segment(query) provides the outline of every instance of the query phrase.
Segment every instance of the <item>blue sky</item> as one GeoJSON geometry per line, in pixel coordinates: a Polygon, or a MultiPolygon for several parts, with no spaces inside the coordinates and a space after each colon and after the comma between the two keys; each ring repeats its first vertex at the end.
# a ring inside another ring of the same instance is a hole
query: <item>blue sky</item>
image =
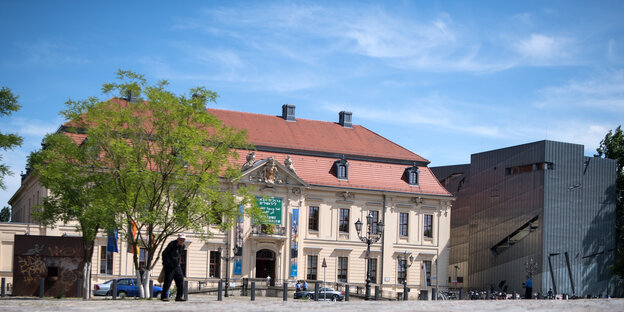
{"type": "Polygon", "coordinates": [[[187,1],[174,3],[167,1],[0,1],[0,85],[10,87],[20,98],[22,109],[8,118],[0,119],[1,132],[17,132],[25,138],[22,148],[2,154],[17,175],[6,178],[8,189],[0,192],[0,207],[5,204],[20,185],[19,174],[29,153],[38,148],[44,134],[55,131],[62,122],[58,114],[67,98],[78,99],[94,96],[109,98],[100,92],[101,83],[112,81],[118,68],[144,73],[151,80],[168,79],[175,92],[185,92],[193,86],[205,86],[219,93],[217,108],[278,115],[283,103],[296,104],[296,117],[337,122],[339,110],[352,110],[354,121],[430,160],[432,166],[467,163],[472,153],[546,139],[585,144],[586,154],[591,155],[607,131],[624,123],[624,1],[396,1],[378,2],[352,1],[187,1]]]}

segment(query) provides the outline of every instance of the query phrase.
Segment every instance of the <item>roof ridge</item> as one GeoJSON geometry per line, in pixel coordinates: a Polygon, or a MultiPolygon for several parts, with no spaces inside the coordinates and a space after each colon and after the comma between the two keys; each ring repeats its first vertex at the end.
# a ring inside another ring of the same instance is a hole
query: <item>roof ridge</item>
{"type": "MultiPolygon", "coordinates": [[[[239,111],[226,109],[216,108],[208,108],[207,106],[206,110],[211,110],[209,109],[223,111],[227,112],[238,113],[263,116],[276,117],[280,119],[284,119],[279,115],[274,115],[266,114],[251,112],[239,111]]],[[[339,123],[337,122],[328,121],[312,119],[302,118],[296,117],[296,121],[301,121],[299,120],[314,122],[319,122],[333,124],[339,125],[339,123]]],[[[363,127],[360,125],[354,125],[356,124],[352,125],[354,126],[363,127]]]]}
{"type": "Polygon", "coordinates": [[[425,162],[429,163],[431,162],[427,159],[418,154],[417,154],[402,146],[393,141],[390,140],[374,131],[371,130],[364,126],[359,126],[388,142],[406,151],[422,158],[425,162]]]}

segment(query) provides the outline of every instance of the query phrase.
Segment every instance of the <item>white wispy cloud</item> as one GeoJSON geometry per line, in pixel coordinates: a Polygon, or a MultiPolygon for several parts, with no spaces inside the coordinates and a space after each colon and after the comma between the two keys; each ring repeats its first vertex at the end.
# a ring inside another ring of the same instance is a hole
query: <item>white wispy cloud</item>
{"type": "Polygon", "coordinates": [[[565,84],[560,86],[547,87],[539,91],[541,98],[537,101],[536,106],[543,109],[550,108],[577,107],[599,111],[604,111],[614,113],[620,116],[624,117],[624,70],[614,70],[600,73],[593,77],[579,80],[572,80],[565,84]]]}
{"type": "Polygon", "coordinates": [[[472,134],[484,137],[497,138],[502,136],[499,126],[493,124],[483,124],[478,121],[478,115],[484,112],[498,109],[479,105],[472,103],[464,103],[435,94],[423,98],[407,100],[405,104],[399,104],[392,107],[373,107],[344,103],[323,103],[322,109],[336,113],[344,109],[352,111],[354,115],[354,120],[363,120],[396,125],[411,126],[420,125],[436,127],[447,132],[464,133],[472,134]]]}
{"type": "Polygon", "coordinates": [[[514,43],[514,47],[519,54],[528,58],[540,60],[550,60],[554,59],[567,58],[571,39],[540,34],[532,34],[527,38],[521,39],[514,43]]]}
{"type": "Polygon", "coordinates": [[[33,42],[23,43],[16,44],[25,52],[26,57],[23,59],[29,63],[47,66],[57,66],[63,64],[86,64],[90,62],[90,59],[76,46],[58,41],[53,41],[44,39],[33,42]]]}

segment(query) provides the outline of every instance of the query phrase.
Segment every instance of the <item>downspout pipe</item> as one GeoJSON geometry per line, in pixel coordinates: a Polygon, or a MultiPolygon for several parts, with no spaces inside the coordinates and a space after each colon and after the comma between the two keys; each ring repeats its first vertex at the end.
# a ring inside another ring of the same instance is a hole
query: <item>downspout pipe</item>
{"type": "MultiPolygon", "coordinates": [[[[385,229],[387,229],[387,225],[385,228],[383,232],[382,231],[381,244],[381,257],[380,266],[381,270],[379,270],[381,274],[380,275],[380,279],[379,283],[383,285],[384,279],[384,266],[385,244],[385,229]]],[[[382,219],[383,224],[386,225],[386,198],[386,194],[382,194],[382,204],[383,208],[382,219]]]]}

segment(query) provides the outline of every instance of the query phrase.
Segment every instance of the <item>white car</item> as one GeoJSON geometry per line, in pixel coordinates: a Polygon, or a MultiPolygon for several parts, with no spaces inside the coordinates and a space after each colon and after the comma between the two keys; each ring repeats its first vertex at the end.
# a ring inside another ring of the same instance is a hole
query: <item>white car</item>
{"type": "Polygon", "coordinates": [[[111,289],[113,280],[109,280],[103,283],[97,284],[94,286],[93,295],[96,296],[109,296],[111,295],[110,290],[111,289]]]}

